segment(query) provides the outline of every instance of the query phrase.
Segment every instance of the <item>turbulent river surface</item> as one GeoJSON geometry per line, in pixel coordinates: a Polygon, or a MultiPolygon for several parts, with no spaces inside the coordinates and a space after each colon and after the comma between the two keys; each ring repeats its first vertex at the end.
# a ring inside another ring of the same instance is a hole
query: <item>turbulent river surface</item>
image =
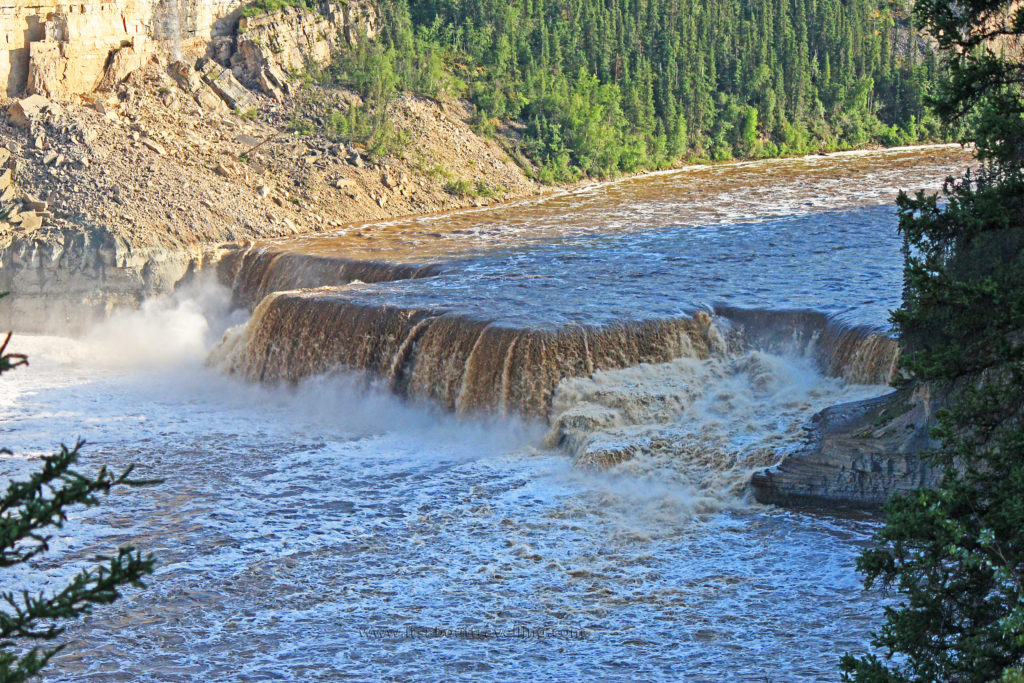
{"type": "Polygon", "coordinates": [[[879,523],[872,516],[783,510],[755,504],[745,490],[750,473],[800,445],[808,418],[829,405],[885,393],[876,380],[890,372],[894,353],[880,330],[901,296],[901,259],[893,200],[898,189],[934,189],[969,162],[958,148],[931,148],[704,167],[651,175],[491,209],[348,228],[333,236],[258,246],[237,256],[224,286],[207,279],[111,319],[81,338],[15,337],[33,364],[5,376],[0,404],[1,476],[25,474],[62,439],[87,438],[83,467],[137,465],[139,476],[164,478],[160,485],[111,494],[100,507],[74,513],[43,562],[12,577],[16,588],[51,589],[98,554],[128,542],[155,554],[160,562],[148,586],[68,628],[68,648],[50,665],[49,680],[576,680],[813,681],[835,679],[839,655],[864,651],[887,596],[863,591],[853,563],[879,523]],[[823,323],[811,334],[770,334],[750,328],[794,308],[823,323]],[[279,289],[331,286],[272,297],[254,310],[236,309],[279,289]],[[450,390],[413,391],[425,382],[451,385],[450,390]],[[488,383],[507,386],[481,399],[488,383]]]}

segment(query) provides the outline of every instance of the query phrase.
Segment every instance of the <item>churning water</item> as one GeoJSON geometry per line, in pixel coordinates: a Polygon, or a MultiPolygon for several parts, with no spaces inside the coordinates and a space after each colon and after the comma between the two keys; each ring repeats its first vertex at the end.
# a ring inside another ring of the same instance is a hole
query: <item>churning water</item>
{"type": "MultiPolygon", "coordinates": [[[[246,278],[248,294],[205,282],[102,325],[84,338],[18,337],[33,365],[5,376],[0,422],[13,456],[0,456],[0,472],[17,477],[59,439],[88,438],[85,465],[138,463],[141,476],[165,478],[160,486],[112,494],[101,507],[75,514],[38,570],[15,577],[28,588],[52,588],[96,553],[131,542],[160,558],[150,585],[68,630],[69,647],[51,666],[53,680],[722,680],[781,681],[834,679],[839,655],[864,649],[885,598],[862,590],[852,563],[878,522],[870,517],[786,511],[752,504],[744,495],[748,475],[798,445],[809,416],[834,403],[878,395],[885,387],[849,383],[812,348],[822,335],[773,341],[734,331],[774,310],[801,308],[839,317],[841,325],[881,325],[900,296],[900,257],[891,202],[895,187],[936,187],[966,159],[956,150],[929,150],[715,167],[651,176],[492,211],[354,228],[328,241],[273,246],[311,258],[374,258],[382,264],[431,264],[430,277],[369,284],[322,281],[336,287],[302,295],[308,301],[343,302],[345,313],[274,323],[294,350],[311,341],[301,321],[324,318],[344,338],[353,305],[362,311],[359,352],[338,365],[362,371],[382,368],[375,355],[403,354],[406,371],[346,373],[295,372],[298,384],[253,383],[244,378],[253,340],[271,335],[228,304],[294,272],[246,278]],[[542,397],[545,411],[458,411],[470,380],[546,377],[577,349],[583,370],[529,395],[542,397]],[[383,341],[394,330],[375,311],[416,310],[425,329],[443,324],[453,353],[425,359],[429,331],[383,341]],[[664,355],[649,355],[620,331],[665,320],[636,337],[674,335],[664,355]],[[450,405],[433,394],[399,390],[428,376],[453,385],[450,405]],[[754,317],[689,318],[706,304],[759,309],[754,317]],[[534,366],[516,375],[497,361],[534,366]],[[595,339],[612,350],[628,342],[632,351],[595,351],[595,339]],[[509,346],[533,344],[531,355],[516,356],[509,346]],[[212,365],[206,357],[233,324],[212,365]],[[564,328],[597,330],[565,339],[564,328]],[[492,342],[507,345],[490,355],[480,349],[492,342]]],[[[337,265],[302,269],[303,277],[339,276],[337,265]]],[[[860,356],[831,354],[849,364],[860,356]]]]}

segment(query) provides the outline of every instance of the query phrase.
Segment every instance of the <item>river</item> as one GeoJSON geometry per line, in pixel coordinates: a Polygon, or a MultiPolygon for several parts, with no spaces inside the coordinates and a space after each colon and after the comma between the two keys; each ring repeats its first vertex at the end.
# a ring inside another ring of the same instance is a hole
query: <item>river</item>
{"type": "Polygon", "coordinates": [[[864,651],[889,597],[863,590],[853,562],[879,524],[870,514],[783,510],[754,503],[745,489],[750,474],[801,444],[809,417],[829,405],[883,394],[895,357],[886,336],[887,311],[899,305],[902,263],[893,200],[898,189],[936,188],[970,161],[958,148],[928,148],[698,167],[601,184],[496,208],[350,227],[330,236],[256,245],[229,258],[219,284],[207,276],[135,312],[120,313],[80,338],[15,336],[16,350],[29,353],[32,365],[7,375],[0,411],[4,442],[16,455],[0,456],[0,473],[16,477],[63,439],[87,438],[83,467],[138,465],[139,476],[164,478],[159,486],[113,493],[100,507],[75,513],[36,570],[14,577],[27,587],[52,588],[97,553],[128,542],[155,553],[160,563],[148,586],[70,627],[49,680],[691,680],[812,681],[835,679],[839,655],[864,651]],[[254,313],[238,308],[281,288],[331,286],[270,297],[254,313]],[[770,334],[750,327],[765,319],[786,321],[770,334]]]}

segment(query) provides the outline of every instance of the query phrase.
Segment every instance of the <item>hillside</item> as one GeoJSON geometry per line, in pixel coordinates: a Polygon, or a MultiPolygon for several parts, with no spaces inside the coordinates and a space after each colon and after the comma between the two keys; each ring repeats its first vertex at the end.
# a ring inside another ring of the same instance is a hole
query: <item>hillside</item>
{"type": "MultiPolygon", "coordinates": [[[[927,43],[910,28],[909,3],[870,0],[615,0],[599,3],[582,0],[382,0],[381,39],[377,46],[363,45],[364,53],[387,47],[384,61],[390,63],[400,85],[413,89],[442,90],[444,68],[450,73],[450,85],[466,93],[477,108],[477,129],[492,132],[511,119],[526,127],[519,149],[541,166],[541,178],[556,181],[669,165],[681,158],[725,159],[800,154],[878,144],[906,144],[940,136],[938,121],[926,113],[923,98],[936,78],[937,62],[927,43]]],[[[356,56],[346,59],[340,72],[352,82],[369,62],[356,56]]]]}
{"type": "Polygon", "coordinates": [[[26,329],[75,326],[168,289],[218,255],[218,244],[332,230],[362,221],[481,205],[536,194],[546,185],[675,165],[684,161],[774,156],[931,139],[939,130],[923,113],[921,98],[935,72],[934,60],[890,4],[866,0],[767,2],[656,0],[636,2],[438,2],[425,0],[304,4],[298,1],[262,0],[249,4],[197,0],[175,7],[145,1],[48,7],[18,3],[0,14],[0,28],[10,48],[0,60],[0,85],[6,88],[3,165],[0,232],[0,287],[14,294],[0,304],[0,321],[26,329]]]}

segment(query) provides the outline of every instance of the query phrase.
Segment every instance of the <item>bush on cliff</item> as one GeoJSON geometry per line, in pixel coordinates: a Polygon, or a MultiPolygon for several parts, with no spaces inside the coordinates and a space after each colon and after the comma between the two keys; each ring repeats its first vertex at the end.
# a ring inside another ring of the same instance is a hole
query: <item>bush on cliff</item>
{"type": "Polygon", "coordinates": [[[887,507],[887,519],[874,547],[863,554],[858,563],[868,582],[898,589],[903,599],[900,606],[886,610],[884,624],[872,642],[887,656],[843,657],[845,681],[1024,681],[1024,375],[1024,64],[1019,47],[1024,35],[1024,7],[1013,1],[973,0],[955,4],[938,0],[917,0],[917,19],[933,35],[948,62],[949,78],[933,102],[936,110],[948,123],[967,122],[982,167],[948,183],[942,196],[899,197],[900,228],[904,236],[906,257],[904,303],[893,316],[904,347],[903,366],[915,380],[942,383],[952,389],[950,403],[937,417],[936,434],[942,445],[929,457],[946,472],[939,487],[894,499],[887,507]]]}
{"type": "MultiPolygon", "coordinates": [[[[143,586],[141,579],[153,571],[153,556],[144,557],[132,547],[121,547],[114,557],[98,557],[98,566],[80,571],[60,590],[39,593],[3,591],[0,595],[0,683],[19,683],[36,675],[63,646],[38,647],[32,645],[38,641],[51,642],[63,632],[67,620],[89,613],[97,605],[112,603],[120,597],[120,590],[127,585],[143,586]]],[[[59,453],[43,458],[43,467],[24,481],[11,481],[0,498],[0,582],[10,586],[12,573],[20,566],[30,563],[48,550],[49,530],[60,528],[67,519],[68,510],[73,506],[98,506],[98,495],[118,486],[138,486],[154,482],[130,479],[131,467],[116,476],[102,468],[96,475],[85,475],[74,470],[83,442],[78,442],[72,450],[62,446],[59,453]]],[[[6,340],[0,348],[0,374],[28,363],[23,355],[6,353],[6,340]]]]}

